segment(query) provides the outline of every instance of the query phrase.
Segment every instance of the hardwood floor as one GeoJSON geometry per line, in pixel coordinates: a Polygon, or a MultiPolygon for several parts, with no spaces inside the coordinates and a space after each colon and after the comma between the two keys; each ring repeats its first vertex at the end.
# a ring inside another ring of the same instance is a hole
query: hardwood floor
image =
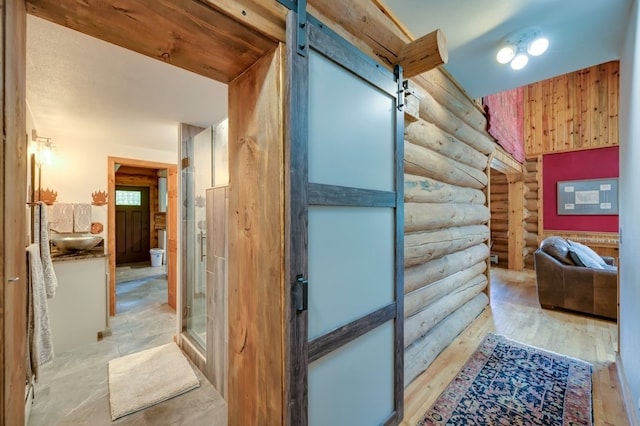
{"type": "Polygon", "coordinates": [[[405,413],[403,425],[415,425],[457,373],[487,333],[492,332],[534,346],[587,361],[593,365],[593,397],[594,425],[628,425],[616,372],[615,355],[618,344],[617,324],[613,322],[561,311],[543,310],[538,304],[534,272],[530,270],[519,272],[496,268],[491,269],[491,305],[445,349],[429,368],[405,389],[405,413]]]}

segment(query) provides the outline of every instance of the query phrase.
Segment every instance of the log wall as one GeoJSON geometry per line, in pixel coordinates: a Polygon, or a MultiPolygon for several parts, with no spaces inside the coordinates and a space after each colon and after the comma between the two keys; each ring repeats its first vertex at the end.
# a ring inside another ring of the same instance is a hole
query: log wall
{"type": "Polygon", "coordinates": [[[523,252],[524,266],[530,269],[534,269],[534,263],[533,254],[537,248],[540,240],[539,235],[539,219],[540,201],[539,192],[540,170],[541,164],[536,157],[526,160],[524,167],[524,197],[525,199],[523,213],[524,239],[524,248],[523,252]]]}
{"type": "Polygon", "coordinates": [[[504,267],[508,267],[509,253],[509,211],[508,207],[509,197],[509,189],[506,175],[491,168],[490,176],[491,182],[490,200],[491,222],[491,254],[498,256],[498,266],[504,267]]]}
{"type": "Polygon", "coordinates": [[[490,212],[484,190],[489,183],[488,173],[489,159],[496,145],[485,129],[486,121],[484,115],[472,102],[441,70],[438,69],[411,79],[405,127],[405,386],[427,368],[435,358],[488,304],[487,289],[487,268],[490,212]]]}
{"type": "Polygon", "coordinates": [[[525,87],[524,124],[525,148],[527,157],[542,154],[619,145],[618,117],[619,93],[619,61],[612,61],[529,85],[525,87]]]}

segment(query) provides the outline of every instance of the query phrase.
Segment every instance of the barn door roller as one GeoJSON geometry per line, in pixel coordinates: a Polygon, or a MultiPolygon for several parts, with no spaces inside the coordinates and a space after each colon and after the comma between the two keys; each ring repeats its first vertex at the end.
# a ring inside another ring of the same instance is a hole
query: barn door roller
{"type": "Polygon", "coordinates": [[[308,50],[307,31],[307,11],[306,13],[307,0],[278,0],[278,2],[291,10],[297,11],[297,53],[302,56],[306,56],[308,50]]]}

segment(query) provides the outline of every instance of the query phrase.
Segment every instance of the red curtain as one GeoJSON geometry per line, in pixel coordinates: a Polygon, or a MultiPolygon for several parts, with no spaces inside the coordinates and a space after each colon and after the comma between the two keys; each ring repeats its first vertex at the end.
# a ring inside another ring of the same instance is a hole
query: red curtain
{"type": "Polygon", "coordinates": [[[487,129],[490,135],[494,137],[500,145],[518,161],[522,164],[525,160],[523,127],[524,99],[524,88],[520,87],[515,89],[488,96],[483,98],[483,103],[487,116],[487,129]]]}

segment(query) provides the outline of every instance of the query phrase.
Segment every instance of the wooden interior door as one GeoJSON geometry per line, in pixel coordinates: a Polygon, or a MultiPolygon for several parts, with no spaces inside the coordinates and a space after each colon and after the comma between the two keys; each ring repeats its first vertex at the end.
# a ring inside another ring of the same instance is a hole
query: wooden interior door
{"type": "Polygon", "coordinates": [[[149,198],[149,187],[117,186],[115,191],[122,191],[133,196],[119,202],[117,195],[116,198],[116,265],[120,264],[149,261],[150,257],[150,221],[149,198]]]}
{"type": "Polygon", "coordinates": [[[291,328],[289,357],[291,372],[289,425],[349,425],[398,424],[402,419],[403,395],[403,114],[399,95],[402,91],[400,70],[393,74],[320,25],[309,21],[302,27],[292,11],[288,17],[287,64],[290,89],[288,95],[289,132],[290,248],[288,254],[291,291],[291,328]],[[297,39],[298,28],[307,28],[307,42],[297,39]],[[305,46],[304,55],[297,51],[298,46],[305,46]]]}
{"type": "Polygon", "coordinates": [[[24,425],[26,366],[26,310],[28,282],[25,251],[27,230],[25,208],[27,188],[26,162],[27,158],[26,117],[26,89],[25,76],[26,54],[26,20],[25,5],[22,0],[0,0],[0,61],[0,79],[2,83],[0,90],[0,120],[2,124],[3,142],[0,152],[0,219],[2,223],[0,230],[0,274],[2,279],[0,285],[0,360],[2,370],[0,379],[0,423],[10,425],[24,425]]]}

